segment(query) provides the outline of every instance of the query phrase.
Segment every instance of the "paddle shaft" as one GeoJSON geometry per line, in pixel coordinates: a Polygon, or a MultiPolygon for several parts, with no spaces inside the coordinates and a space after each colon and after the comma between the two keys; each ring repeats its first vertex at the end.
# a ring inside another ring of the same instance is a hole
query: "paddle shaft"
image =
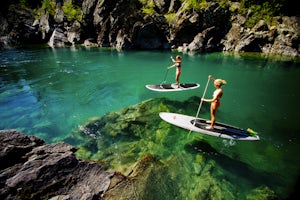
{"type": "Polygon", "coordinates": [[[162,82],[162,84],[165,83],[166,79],[169,69],[168,68],[165,74],[164,79],[162,82]]]}
{"type": "MultiPolygon", "coordinates": [[[[204,98],[206,93],[206,89],[207,90],[210,79],[211,78],[208,78],[205,89],[203,93],[203,95],[200,102],[197,113],[195,118],[197,119],[201,108],[202,106],[203,101],[202,98],[204,98]]],[[[194,125],[196,121],[195,119],[194,123],[194,125]]]]}

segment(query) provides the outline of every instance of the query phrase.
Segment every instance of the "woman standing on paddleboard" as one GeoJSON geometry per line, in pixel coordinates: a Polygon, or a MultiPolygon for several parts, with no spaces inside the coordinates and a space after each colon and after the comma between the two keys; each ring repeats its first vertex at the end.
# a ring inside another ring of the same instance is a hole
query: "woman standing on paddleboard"
{"type": "Polygon", "coordinates": [[[179,79],[181,72],[181,57],[178,55],[177,54],[175,61],[174,58],[172,56],[170,57],[174,64],[171,66],[167,68],[169,69],[175,67],[176,67],[176,76],[175,78],[177,87],[179,87],[180,86],[179,79]]]}
{"type": "Polygon", "coordinates": [[[221,86],[226,84],[226,81],[221,79],[215,79],[210,75],[209,74],[209,79],[213,82],[216,89],[213,94],[213,98],[211,99],[207,99],[203,98],[200,100],[207,102],[211,102],[210,113],[211,111],[211,125],[206,127],[206,129],[213,129],[216,119],[216,112],[218,108],[220,105],[220,100],[223,94],[223,90],[222,90],[221,86]]]}

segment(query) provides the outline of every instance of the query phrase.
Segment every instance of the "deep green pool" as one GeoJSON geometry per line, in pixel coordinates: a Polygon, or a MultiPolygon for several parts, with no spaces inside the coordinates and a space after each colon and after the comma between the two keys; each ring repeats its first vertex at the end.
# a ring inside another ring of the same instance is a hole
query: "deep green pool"
{"type": "MultiPolygon", "coordinates": [[[[189,137],[180,135],[181,140],[173,150],[179,153],[191,141],[204,140],[224,155],[214,158],[223,168],[223,173],[228,174],[228,181],[236,183],[243,190],[253,187],[255,181],[272,188],[282,198],[287,197],[294,189],[295,184],[299,176],[300,162],[300,133],[299,122],[300,116],[299,89],[300,66],[299,61],[289,60],[270,59],[255,55],[227,55],[220,53],[197,55],[180,54],[183,60],[181,82],[200,83],[201,87],[195,90],[173,93],[158,93],[146,89],[144,84],[158,84],[162,82],[166,74],[166,82],[175,82],[175,69],[170,69],[167,74],[167,67],[172,64],[170,56],[176,56],[175,52],[160,52],[138,51],[119,52],[95,48],[87,49],[83,48],[71,49],[67,48],[55,49],[44,49],[8,50],[0,52],[0,129],[17,129],[28,135],[33,134],[45,140],[49,143],[59,141],[89,119],[96,116],[102,116],[107,113],[153,98],[165,97],[171,100],[183,101],[193,96],[201,97],[209,74],[227,80],[227,85],[223,87],[224,93],[221,106],[217,116],[217,120],[240,127],[249,127],[260,133],[261,140],[257,142],[236,142],[195,134],[189,137]],[[259,166],[256,170],[258,174],[247,174],[247,170],[240,171],[241,163],[246,163],[250,166],[259,166]],[[251,181],[246,179],[257,176],[251,181]],[[239,158],[237,163],[234,158],[239,158]]],[[[207,97],[211,96],[214,88],[210,83],[207,92],[207,97]]],[[[206,119],[210,114],[206,111],[199,114],[206,119]]],[[[182,177],[178,179],[184,183],[186,174],[182,172],[182,177]]],[[[164,146],[158,146],[163,151],[164,146]]],[[[193,162],[191,159],[184,162],[193,162]]]]}

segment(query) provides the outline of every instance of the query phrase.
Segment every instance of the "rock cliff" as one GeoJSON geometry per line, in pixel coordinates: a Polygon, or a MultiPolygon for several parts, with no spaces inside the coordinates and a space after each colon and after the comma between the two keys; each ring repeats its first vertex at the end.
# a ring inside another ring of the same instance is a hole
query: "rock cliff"
{"type": "Polygon", "coordinates": [[[80,44],[88,46],[111,47],[121,50],[132,49],[175,49],[185,52],[214,52],[218,51],[235,52],[260,52],[266,54],[271,54],[298,57],[300,48],[299,43],[299,26],[300,18],[283,16],[273,18],[272,23],[261,20],[252,28],[246,28],[245,24],[251,15],[251,11],[245,16],[232,11],[240,6],[236,3],[229,2],[225,6],[213,1],[207,3],[207,6],[199,10],[190,9],[185,1],[175,0],[155,0],[151,11],[145,12],[145,7],[140,0],[84,0],[73,1],[74,6],[80,7],[82,17],[70,20],[62,8],[66,1],[54,0],[55,4],[55,9],[52,14],[40,8],[38,16],[28,7],[18,5],[9,5],[9,11],[0,13],[0,47],[5,48],[23,43],[47,43],[52,47],[80,44]]]}

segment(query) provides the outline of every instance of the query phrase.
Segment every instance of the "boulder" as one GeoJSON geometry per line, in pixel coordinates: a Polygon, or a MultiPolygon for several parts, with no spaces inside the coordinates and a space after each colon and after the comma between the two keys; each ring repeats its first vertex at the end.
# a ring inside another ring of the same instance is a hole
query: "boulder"
{"type": "Polygon", "coordinates": [[[58,199],[62,197],[66,199],[100,199],[100,197],[108,188],[110,184],[110,179],[114,176],[114,172],[106,172],[96,162],[87,162],[80,160],[75,157],[76,148],[63,142],[52,144],[46,144],[40,139],[33,136],[27,136],[16,131],[11,130],[0,131],[0,139],[1,143],[0,152],[1,169],[0,174],[0,186],[1,184],[0,195],[0,199],[58,199]]]}

